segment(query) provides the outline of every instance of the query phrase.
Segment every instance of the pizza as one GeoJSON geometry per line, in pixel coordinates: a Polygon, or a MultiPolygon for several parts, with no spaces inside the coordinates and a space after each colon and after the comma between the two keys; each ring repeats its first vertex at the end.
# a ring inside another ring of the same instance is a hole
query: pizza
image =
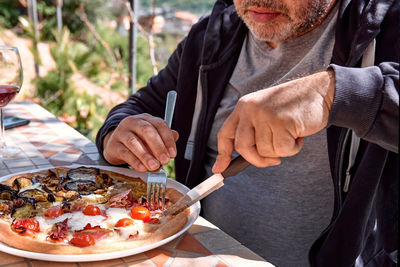
{"type": "MultiPolygon", "coordinates": [[[[88,254],[109,252],[135,248],[162,240],[180,231],[186,224],[188,220],[188,210],[174,216],[163,216],[160,205],[146,201],[146,183],[138,177],[131,177],[115,172],[98,168],[82,167],[75,168],[60,167],[29,173],[15,175],[0,184],[0,241],[12,247],[29,251],[52,254],[88,254]]],[[[181,198],[183,194],[172,188],[167,188],[165,209],[181,198]]]]}

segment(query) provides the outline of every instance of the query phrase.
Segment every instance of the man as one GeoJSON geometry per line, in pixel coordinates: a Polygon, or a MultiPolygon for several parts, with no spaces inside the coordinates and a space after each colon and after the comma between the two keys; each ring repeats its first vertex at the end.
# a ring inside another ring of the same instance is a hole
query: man
{"type": "Polygon", "coordinates": [[[398,122],[399,54],[400,38],[395,25],[399,25],[400,2],[394,0],[360,1],[302,0],[219,0],[210,15],[197,23],[172,55],[165,69],[150,79],[147,85],[111,111],[97,138],[97,146],[109,163],[117,165],[127,163],[138,171],[155,170],[175,157],[177,180],[192,188],[214,172],[223,172],[233,156],[240,154],[253,165],[234,177],[228,178],[223,187],[203,200],[203,213],[204,217],[277,266],[394,266],[397,255],[398,122]],[[162,120],[166,94],[170,90],[176,90],[178,95],[173,126],[171,131],[162,120]],[[365,59],[373,53],[374,38],[376,42],[374,66],[360,68],[364,52],[369,48],[365,59]]]}

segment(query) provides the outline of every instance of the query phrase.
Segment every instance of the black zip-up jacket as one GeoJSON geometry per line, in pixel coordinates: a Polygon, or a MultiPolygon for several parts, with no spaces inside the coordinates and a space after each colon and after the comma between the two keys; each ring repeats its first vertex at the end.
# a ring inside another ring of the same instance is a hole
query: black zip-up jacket
{"type": "MultiPolygon", "coordinates": [[[[330,224],[312,246],[309,256],[311,266],[395,266],[397,261],[398,223],[398,119],[399,106],[400,0],[342,0],[338,17],[332,63],[336,78],[336,90],[327,130],[328,151],[335,193],[334,213],[330,224]],[[349,128],[361,138],[360,146],[351,173],[350,189],[345,194],[343,186],[349,151],[349,128]],[[365,50],[375,37],[376,41],[375,66],[360,69],[361,58],[365,50]]],[[[186,38],[180,43],[163,70],[149,80],[147,86],[130,96],[128,100],[112,109],[97,136],[96,144],[102,154],[104,137],[127,116],[142,113],[163,117],[166,95],[169,90],[176,90],[178,95],[172,128],[181,134],[177,144],[178,153],[175,162],[177,180],[192,188],[204,178],[203,164],[205,159],[207,143],[215,113],[222,98],[224,90],[232,74],[240,53],[241,47],[248,30],[237,14],[231,0],[218,0],[211,14],[194,25],[186,38]],[[191,131],[195,132],[194,147],[191,160],[184,159],[184,154],[191,131]],[[195,112],[196,99],[201,98],[198,117],[195,112]],[[201,93],[197,92],[198,80],[201,85],[201,93]]]]}

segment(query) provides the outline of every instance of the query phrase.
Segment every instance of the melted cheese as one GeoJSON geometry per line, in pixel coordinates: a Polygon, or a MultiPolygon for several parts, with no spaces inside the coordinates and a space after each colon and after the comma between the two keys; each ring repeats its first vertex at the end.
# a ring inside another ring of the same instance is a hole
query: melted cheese
{"type": "Polygon", "coordinates": [[[92,227],[99,226],[103,228],[107,228],[106,217],[101,215],[91,216],[84,215],[81,211],[76,211],[78,212],[66,213],[58,217],[53,219],[49,219],[42,216],[37,216],[36,219],[39,223],[41,231],[48,232],[52,227],[55,223],[63,221],[68,218],[68,226],[71,231],[75,231],[82,230],[89,222],[92,227]]]}
{"type": "Polygon", "coordinates": [[[42,192],[44,192],[42,188],[42,185],[39,183],[35,183],[31,185],[23,188],[19,190],[19,194],[20,194],[26,191],[31,190],[38,190],[42,192]]]}
{"type": "MultiPolygon", "coordinates": [[[[110,208],[106,210],[106,216],[101,215],[91,216],[84,215],[81,211],[77,211],[69,213],[66,213],[54,219],[49,219],[42,216],[37,216],[36,219],[40,225],[41,233],[38,234],[37,239],[45,241],[50,231],[55,223],[65,221],[63,220],[68,219],[68,227],[70,232],[82,230],[89,222],[92,227],[99,226],[105,229],[110,229],[114,231],[107,240],[113,240],[113,242],[120,240],[129,240],[131,235],[135,236],[137,231],[139,231],[139,239],[143,233],[147,232],[148,228],[153,228],[155,225],[146,225],[143,221],[131,219],[130,211],[123,208],[110,208]],[[135,222],[131,225],[126,227],[115,227],[115,225],[119,220],[124,218],[128,218],[135,222]]],[[[104,210],[105,209],[104,205],[98,205],[100,209],[104,210]]],[[[152,214],[152,217],[160,217],[160,215],[161,214],[152,214]]],[[[161,217],[161,221],[165,220],[166,218],[161,217]]],[[[73,238],[70,234],[68,239],[73,238]]],[[[66,239],[64,242],[68,242],[66,239]]]]}
{"type": "Polygon", "coordinates": [[[135,222],[134,224],[126,227],[117,227],[113,228],[116,229],[119,235],[122,240],[128,240],[131,235],[136,236],[138,230],[140,234],[141,227],[135,222]]]}
{"type": "Polygon", "coordinates": [[[81,212],[73,212],[71,218],[69,218],[68,223],[68,227],[73,231],[82,230],[89,223],[92,227],[99,226],[102,228],[107,228],[107,224],[105,223],[106,217],[102,216],[103,215],[89,216],[85,215],[81,212]]]}

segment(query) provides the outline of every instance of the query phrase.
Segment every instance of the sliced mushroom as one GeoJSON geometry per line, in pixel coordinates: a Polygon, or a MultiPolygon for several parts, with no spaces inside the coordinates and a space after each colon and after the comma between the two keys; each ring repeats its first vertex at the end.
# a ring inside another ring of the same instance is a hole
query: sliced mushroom
{"type": "Polygon", "coordinates": [[[66,179],[67,177],[67,171],[70,169],[66,168],[57,168],[55,169],[49,169],[49,175],[51,174],[55,176],[55,177],[59,177],[63,179],[66,179]]]}
{"type": "Polygon", "coordinates": [[[0,184],[0,199],[5,200],[12,200],[16,198],[17,196],[17,191],[14,190],[10,187],[6,185],[2,184],[0,184]]]}
{"type": "Polygon", "coordinates": [[[77,180],[66,183],[64,186],[65,189],[69,191],[76,191],[80,193],[78,194],[87,194],[92,192],[99,188],[97,186],[97,185],[94,181],[88,180],[77,180]]]}
{"type": "Polygon", "coordinates": [[[64,199],[71,201],[76,199],[80,197],[79,193],[76,191],[71,190],[69,191],[60,191],[56,193],[56,197],[62,197],[64,199]]]}
{"type": "Polygon", "coordinates": [[[49,202],[53,202],[57,200],[56,199],[53,193],[49,193],[48,192],[47,199],[49,202]]]}
{"type": "Polygon", "coordinates": [[[36,207],[35,211],[35,215],[43,215],[51,206],[52,208],[52,203],[48,202],[38,202],[37,204],[36,202],[35,209],[36,207]]]}
{"type": "Polygon", "coordinates": [[[19,190],[26,187],[34,185],[33,184],[33,182],[31,178],[23,177],[19,177],[13,181],[13,187],[17,190],[19,190]]]}
{"type": "Polygon", "coordinates": [[[89,195],[82,196],[82,200],[86,203],[89,204],[104,204],[108,202],[108,198],[105,196],[98,194],[87,194],[89,195]]]}
{"type": "Polygon", "coordinates": [[[32,216],[36,215],[36,211],[34,205],[28,202],[27,202],[21,207],[13,209],[11,216],[13,218],[18,220],[19,219],[32,217],[32,216]]]}
{"type": "Polygon", "coordinates": [[[0,200],[0,216],[3,215],[7,215],[11,213],[12,211],[12,201],[8,200],[0,200]]]}
{"type": "Polygon", "coordinates": [[[105,173],[102,173],[96,176],[96,182],[100,184],[100,185],[104,185],[109,186],[113,185],[113,180],[109,175],[105,173]]]}
{"type": "Polygon", "coordinates": [[[53,172],[49,170],[47,173],[45,173],[38,175],[35,176],[34,179],[42,184],[52,188],[58,186],[58,185],[60,182],[60,178],[53,172]]]}
{"type": "Polygon", "coordinates": [[[38,189],[39,188],[35,188],[31,189],[25,190],[19,193],[18,196],[28,198],[34,199],[36,201],[47,201],[48,195],[47,193],[43,191],[38,189]]]}
{"type": "Polygon", "coordinates": [[[100,174],[99,169],[95,168],[80,167],[78,168],[68,170],[67,174],[68,178],[69,178],[73,180],[87,180],[96,181],[96,176],[100,174]]]}

